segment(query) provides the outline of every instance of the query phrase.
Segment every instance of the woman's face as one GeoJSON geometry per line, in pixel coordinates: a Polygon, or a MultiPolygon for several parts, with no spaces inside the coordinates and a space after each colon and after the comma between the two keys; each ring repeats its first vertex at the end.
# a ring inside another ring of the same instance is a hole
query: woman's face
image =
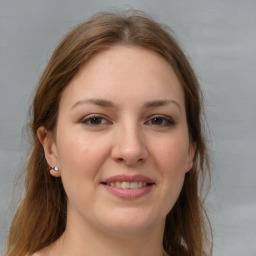
{"type": "Polygon", "coordinates": [[[190,144],[187,125],[183,91],[179,82],[172,68],[162,57],[147,49],[136,47],[115,46],[96,55],[83,66],[64,91],[60,103],[56,131],[47,159],[50,165],[58,167],[68,199],[68,222],[78,227],[82,225],[99,230],[123,234],[142,231],[147,232],[151,229],[163,229],[166,216],[173,206],[178,197],[182,187],[185,174],[192,166],[194,151],[194,147],[190,144]]]}

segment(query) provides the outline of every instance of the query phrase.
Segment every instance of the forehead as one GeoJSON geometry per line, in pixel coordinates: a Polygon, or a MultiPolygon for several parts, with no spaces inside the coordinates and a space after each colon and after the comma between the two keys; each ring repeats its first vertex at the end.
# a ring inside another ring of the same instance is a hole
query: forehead
{"type": "Polygon", "coordinates": [[[170,64],[161,56],[153,51],[140,47],[131,46],[131,47],[118,45],[98,53],[83,65],[64,91],[61,101],[76,101],[86,97],[109,98],[121,103],[138,99],[153,100],[157,98],[174,97],[183,104],[184,102],[183,91],[178,79],[170,64]]]}

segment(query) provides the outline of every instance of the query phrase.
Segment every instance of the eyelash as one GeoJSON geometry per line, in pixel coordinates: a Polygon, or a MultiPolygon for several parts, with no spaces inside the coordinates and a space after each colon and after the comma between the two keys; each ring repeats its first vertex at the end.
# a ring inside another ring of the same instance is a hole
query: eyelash
{"type": "MultiPolygon", "coordinates": [[[[94,114],[95,115],[91,115],[87,116],[81,120],[81,123],[92,127],[100,127],[104,125],[111,124],[111,122],[107,120],[107,119],[100,115],[94,114]],[[97,124],[91,122],[95,122],[100,121],[100,124],[97,124]],[[103,124],[102,122],[103,120],[103,124]]],[[[176,123],[169,117],[168,117],[160,115],[157,115],[150,117],[150,119],[144,123],[146,124],[150,124],[154,126],[161,127],[165,127],[172,126],[176,123]],[[157,124],[151,123],[155,121],[158,122],[160,121],[161,122],[157,124]]]]}
{"type": "Polygon", "coordinates": [[[151,122],[152,125],[160,127],[164,127],[173,126],[175,124],[173,120],[174,119],[172,119],[169,117],[164,116],[160,115],[156,115],[151,117],[150,118],[146,123],[147,123],[151,122]],[[153,120],[158,121],[160,121],[160,124],[154,124],[152,123],[153,120]],[[164,125],[163,123],[164,121],[164,125]]]}
{"type": "Polygon", "coordinates": [[[94,114],[94,115],[87,116],[81,120],[81,124],[82,123],[89,126],[95,127],[99,127],[106,124],[110,124],[110,122],[105,118],[99,115],[94,114]],[[103,125],[102,123],[98,124],[92,123],[90,122],[94,120],[95,122],[96,120],[103,121],[104,121],[103,125]]]}

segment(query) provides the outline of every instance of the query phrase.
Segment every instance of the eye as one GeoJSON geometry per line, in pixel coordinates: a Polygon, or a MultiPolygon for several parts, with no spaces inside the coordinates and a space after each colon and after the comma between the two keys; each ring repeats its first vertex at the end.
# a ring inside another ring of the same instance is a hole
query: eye
{"type": "Polygon", "coordinates": [[[174,125],[174,121],[170,118],[165,116],[153,116],[153,117],[146,122],[146,123],[154,126],[158,126],[163,127],[170,126],[174,125]]]}
{"type": "Polygon", "coordinates": [[[81,120],[81,123],[85,125],[91,126],[95,126],[97,127],[105,125],[110,123],[107,119],[101,116],[97,115],[89,115],[91,116],[87,116],[81,120]]]}

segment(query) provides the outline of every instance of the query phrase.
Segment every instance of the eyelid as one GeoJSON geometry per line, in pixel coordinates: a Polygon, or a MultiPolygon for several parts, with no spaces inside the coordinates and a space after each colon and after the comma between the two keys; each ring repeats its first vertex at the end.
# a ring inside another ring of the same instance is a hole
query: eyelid
{"type": "Polygon", "coordinates": [[[100,127],[107,124],[112,124],[104,115],[100,114],[93,113],[95,114],[91,114],[87,115],[80,120],[80,124],[81,123],[90,127],[100,127]],[[94,118],[98,118],[105,121],[104,122],[103,124],[90,124],[85,122],[92,120],[94,118]]]}
{"type": "Polygon", "coordinates": [[[166,123],[167,121],[167,124],[163,124],[165,125],[161,124],[162,125],[150,124],[154,126],[164,127],[171,126],[175,125],[175,121],[169,116],[168,116],[161,114],[156,114],[151,116],[147,119],[146,123],[149,123],[147,122],[152,121],[152,119],[156,118],[163,119],[166,123]]]}

